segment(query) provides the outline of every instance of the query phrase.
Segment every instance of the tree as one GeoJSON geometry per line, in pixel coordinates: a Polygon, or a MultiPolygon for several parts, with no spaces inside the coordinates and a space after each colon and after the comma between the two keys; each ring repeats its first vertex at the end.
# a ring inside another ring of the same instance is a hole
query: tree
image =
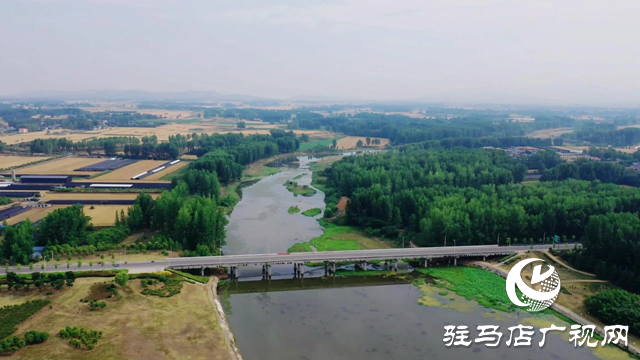
{"type": "Polygon", "coordinates": [[[370,146],[371,142],[371,138],[369,137],[367,137],[366,140],[367,146],[370,146]]]}
{"type": "Polygon", "coordinates": [[[53,289],[58,290],[62,289],[62,288],[65,284],[65,280],[63,279],[57,279],[51,283],[51,287],[52,285],[53,289]]]}
{"type": "Polygon", "coordinates": [[[332,142],[332,147],[333,149],[337,149],[337,142],[335,138],[334,138],[332,142]]]}
{"type": "Polygon", "coordinates": [[[356,147],[361,148],[363,145],[362,139],[361,141],[360,138],[357,142],[356,147]]]}
{"type": "Polygon", "coordinates": [[[237,128],[240,129],[245,129],[246,127],[246,123],[244,121],[241,121],[237,122],[237,128]]]}
{"type": "Polygon", "coordinates": [[[118,285],[123,286],[125,286],[127,283],[129,279],[128,274],[125,272],[119,272],[115,277],[115,281],[118,285]]]}

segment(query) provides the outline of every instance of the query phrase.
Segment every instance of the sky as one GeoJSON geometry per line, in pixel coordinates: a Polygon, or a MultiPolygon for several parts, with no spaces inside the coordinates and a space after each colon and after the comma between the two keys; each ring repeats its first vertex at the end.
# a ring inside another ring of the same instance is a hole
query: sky
{"type": "Polygon", "coordinates": [[[40,90],[78,91],[95,89],[163,91],[212,90],[227,94],[245,94],[270,98],[319,97],[376,100],[413,100],[454,102],[586,105],[640,105],[640,1],[634,0],[436,0],[342,0],[0,0],[0,95],[11,95],[40,90]]]}

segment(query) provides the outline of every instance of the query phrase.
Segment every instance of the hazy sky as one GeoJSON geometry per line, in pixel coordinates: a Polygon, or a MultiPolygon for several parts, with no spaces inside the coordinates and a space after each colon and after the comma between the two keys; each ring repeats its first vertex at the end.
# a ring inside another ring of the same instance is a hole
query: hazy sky
{"type": "Polygon", "coordinates": [[[0,94],[6,95],[38,90],[130,89],[156,91],[213,90],[225,93],[241,93],[269,97],[314,96],[334,96],[371,99],[409,99],[511,103],[623,104],[640,105],[640,0],[463,0],[350,0],[338,1],[278,0],[45,0],[0,0],[0,94]]]}

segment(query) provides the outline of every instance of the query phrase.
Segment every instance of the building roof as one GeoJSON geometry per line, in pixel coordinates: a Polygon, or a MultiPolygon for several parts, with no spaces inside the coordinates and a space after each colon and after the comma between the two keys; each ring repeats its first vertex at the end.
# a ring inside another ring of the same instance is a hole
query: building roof
{"type": "Polygon", "coordinates": [[[70,176],[68,175],[24,175],[19,178],[24,179],[62,179],[67,180],[70,176]]]}

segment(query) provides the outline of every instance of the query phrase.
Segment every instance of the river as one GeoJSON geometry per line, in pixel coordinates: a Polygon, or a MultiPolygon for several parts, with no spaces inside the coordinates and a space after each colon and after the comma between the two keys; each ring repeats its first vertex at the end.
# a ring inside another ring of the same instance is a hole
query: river
{"type": "MultiPolygon", "coordinates": [[[[568,330],[563,333],[548,333],[545,347],[538,347],[540,336],[538,329],[547,326],[552,322],[558,326],[569,326],[551,315],[535,316],[521,312],[508,314],[490,310],[454,294],[441,295],[427,286],[392,283],[381,285],[379,279],[357,279],[360,283],[347,286],[348,280],[338,287],[334,284],[318,285],[320,279],[293,279],[292,267],[274,265],[272,285],[265,281],[235,285],[239,293],[230,290],[228,320],[244,359],[248,360],[329,359],[454,359],[471,358],[475,360],[490,359],[595,359],[628,358],[625,353],[617,349],[595,352],[587,348],[576,348],[567,341],[568,330]],[[469,325],[473,339],[477,325],[498,325],[505,334],[498,348],[490,348],[480,344],[473,344],[469,347],[446,347],[443,342],[444,325],[469,325]],[[536,330],[531,347],[508,347],[504,344],[509,334],[507,327],[519,324],[532,325],[536,330]],[[421,297],[434,299],[438,306],[424,306],[417,303],[421,297]],[[310,287],[302,290],[290,290],[292,285],[310,287]]],[[[302,211],[317,207],[324,209],[324,194],[320,191],[312,197],[293,196],[282,184],[302,174],[306,174],[297,180],[299,184],[310,184],[311,178],[308,163],[319,159],[302,157],[298,168],[282,166],[282,172],[265,178],[243,190],[243,197],[231,214],[227,228],[227,244],[223,251],[229,254],[284,252],[295,243],[309,240],[323,233],[316,219],[286,212],[290,206],[299,206],[302,211]]],[[[241,281],[261,279],[261,268],[240,268],[241,281]]],[[[308,269],[308,275],[320,274],[320,270],[308,269]]]]}

